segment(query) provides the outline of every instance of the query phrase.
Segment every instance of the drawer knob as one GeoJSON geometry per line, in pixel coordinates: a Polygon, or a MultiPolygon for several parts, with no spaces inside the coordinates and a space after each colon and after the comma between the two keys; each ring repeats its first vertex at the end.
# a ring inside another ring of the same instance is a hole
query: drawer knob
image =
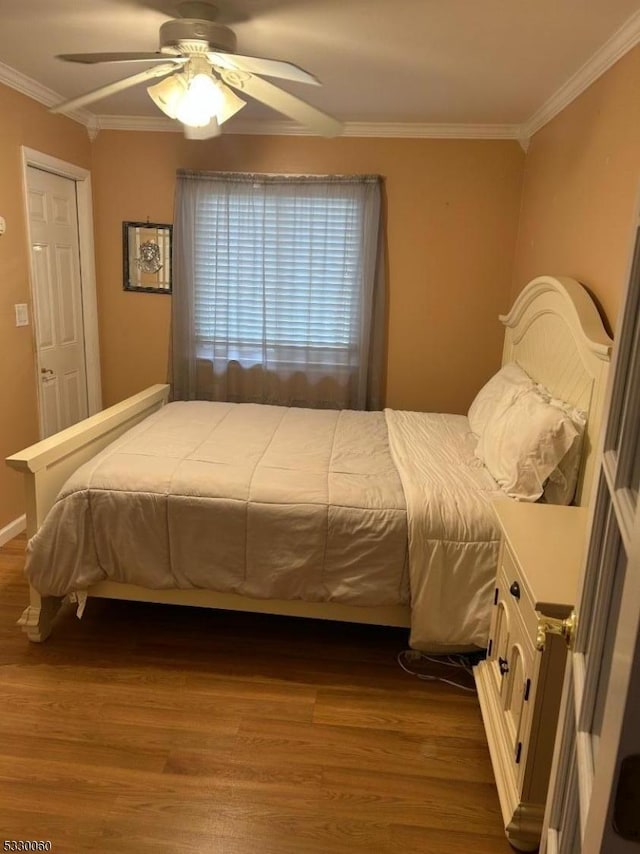
{"type": "Polygon", "coordinates": [[[498,660],[499,668],[500,672],[502,676],[506,675],[509,671],[508,661],[500,656],[498,660]]]}
{"type": "Polygon", "coordinates": [[[520,596],[520,588],[518,582],[514,581],[511,585],[509,589],[510,592],[513,597],[519,600],[520,596]]]}

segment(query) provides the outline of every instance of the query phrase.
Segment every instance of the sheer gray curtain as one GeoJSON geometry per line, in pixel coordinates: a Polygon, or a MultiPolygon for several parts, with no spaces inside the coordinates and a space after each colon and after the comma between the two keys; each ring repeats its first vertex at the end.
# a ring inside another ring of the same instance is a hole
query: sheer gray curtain
{"type": "Polygon", "coordinates": [[[376,409],[381,408],[385,293],[383,234],[381,222],[381,179],[377,176],[292,176],[178,172],[174,224],[171,374],[173,399],[207,399],[331,408],[376,409]]]}

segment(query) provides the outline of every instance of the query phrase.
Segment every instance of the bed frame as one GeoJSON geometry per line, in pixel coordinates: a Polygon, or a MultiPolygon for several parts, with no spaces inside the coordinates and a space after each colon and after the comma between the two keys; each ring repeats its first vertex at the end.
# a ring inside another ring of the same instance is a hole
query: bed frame
{"type": "MultiPolygon", "coordinates": [[[[576,503],[588,504],[612,343],[602,324],[597,309],[585,289],[573,279],[542,276],[530,282],[521,293],[510,312],[499,318],[506,327],[503,362],[517,361],[535,380],[543,384],[555,395],[588,413],[587,432],[576,497],[576,503]]],[[[25,475],[27,536],[32,537],[39,528],[63,484],[72,473],[127,430],[164,405],[169,397],[169,385],[156,385],[8,458],[6,463],[25,475]]],[[[155,590],[122,583],[103,581],[86,590],[87,596],[258,612],[382,625],[409,627],[409,606],[361,607],[332,603],[253,599],[235,594],[224,594],[206,590],[155,590]]],[[[18,622],[32,642],[46,640],[63,600],[57,597],[42,597],[30,587],[30,603],[18,622]]]]}

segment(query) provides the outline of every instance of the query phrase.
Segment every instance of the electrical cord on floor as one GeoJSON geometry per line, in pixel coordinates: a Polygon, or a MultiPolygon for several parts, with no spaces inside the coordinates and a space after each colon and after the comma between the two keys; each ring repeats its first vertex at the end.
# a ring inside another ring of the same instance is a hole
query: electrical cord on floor
{"type": "Polygon", "coordinates": [[[407,673],[424,681],[438,681],[471,693],[476,693],[475,687],[465,685],[455,680],[432,674],[419,672],[408,666],[408,661],[424,661],[441,666],[462,669],[472,677],[473,673],[469,659],[464,654],[450,655],[436,658],[415,650],[404,650],[398,653],[397,660],[401,668],[407,673]]]}

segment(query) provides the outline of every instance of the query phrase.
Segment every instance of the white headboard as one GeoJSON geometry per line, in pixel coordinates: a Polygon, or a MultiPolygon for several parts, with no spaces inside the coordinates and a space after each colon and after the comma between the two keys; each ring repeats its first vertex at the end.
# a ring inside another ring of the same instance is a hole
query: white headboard
{"type": "Polygon", "coordinates": [[[515,361],[537,382],[542,383],[553,395],[588,413],[583,455],[575,501],[583,506],[589,502],[594,465],[594,452],[598,446],[598,436],[601,423],[611,350],[613,342],[606,332],[595,304],[583,286],[573,278],[542,276],[531,281],[522,291],[508,314],[499,318],[506,327],[503,357],[503,364],[515,361]]]}

